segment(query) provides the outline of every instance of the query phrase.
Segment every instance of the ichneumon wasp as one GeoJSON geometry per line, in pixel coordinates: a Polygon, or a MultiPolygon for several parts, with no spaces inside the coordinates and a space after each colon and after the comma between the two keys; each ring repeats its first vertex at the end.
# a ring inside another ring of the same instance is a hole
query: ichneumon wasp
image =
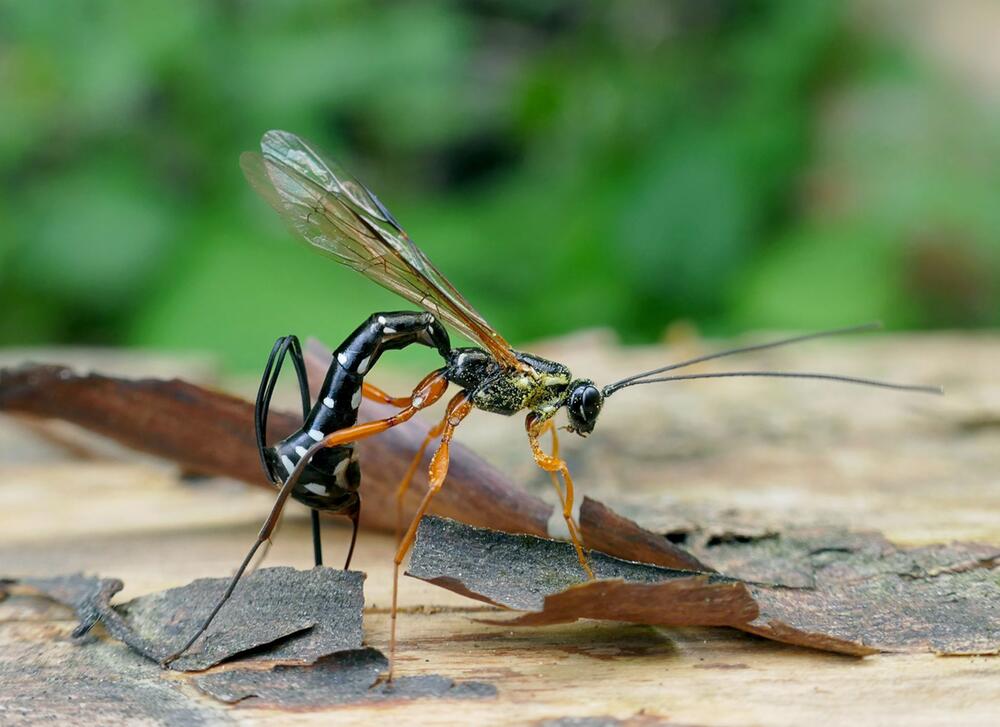
{"type": "Polygon", "coordinates": [[[398,522],[403,498],[429,444],[440,439],[429,466],[429,487],[404,534],[397,533],[392,600],[390,662],[394,651],[399,567],[413,543],[418,525],[436,492],[443,486],[449,466],[449,444],[462,420],[474,409],[510,416],[526,410],[525,429],[535,463],[552,477],[569,535],[584,573],[594,578],[573,516],[573,482],[565,462],[559,456],[553,416],[565,407],[569,423],[567,429],[583,437],[592,433],[606,399],[626,387],[671,381],[746,376],[819,379],[901,390],[940,393],[937,387],[905,385],[826,373],[753,371],[666,375],[671,371],[725,356],[870,329],[872,324],[820,332],[717,352],[636,374],[600,388],[589,379],[574,377],[565,365],[513,349],[442,275],[371,191],[296,135],[282,131],[268,131],[262,138],[261,153],[244,153],[240,163],[249,182],[303,239],[314,247],[423,309],[419,312],[375,313],[349,336],[335,352],[316,403],[311,403],[301,348],[295,336],[279,337],[267,361],[255,407],[255,425],[262,466],[280,492],[257,538],[214,610],[190,640],[164,663],[179,657],[204,633],[237,584],[259,547],[269,539],[289,496],[311,508],[315,563],[322,564],[318,513],[322,510],[351,518],[353,529],[345,567],[349,567],[356,539],[360,506],[360,472],[352,444],[406,421],[441,398],[451,383],[461,388],[448,402],[444,416],[427,434],[398,488],[396,500],[398,522]],[[363,381],[384,351],[401,348],[418,343],[438,350],[445,364],[425,377],[407,397],[393,397],[363,381]],[[266,412],[285,356],[291,355],[301,392],[304,424],[297,432],[270,447],[266,442],[266,412]],[[387,419],[356,423],[362,396],[400,408],[387,419]],[[453,348],[444,324],[448,324],[479,346],[453,348]],[[539,440],[549,433],[553,449],[546,453],[539,440]]]}

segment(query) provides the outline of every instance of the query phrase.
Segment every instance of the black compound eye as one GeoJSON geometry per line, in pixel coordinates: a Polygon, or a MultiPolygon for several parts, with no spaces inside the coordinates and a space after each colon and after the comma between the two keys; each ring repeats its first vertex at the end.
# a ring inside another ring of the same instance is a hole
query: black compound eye
{"type": "Polygon", "coordinates": [[[600,411],[602,402],[600,393],[596,387],[592,386],[588,386],[583,390],[582,395],[581,409],[585,418],[589,420],[596,418],[600,411]]]}
{"type": "Polygon", "coordinates": [[[603,395],[591,382],[580,382],[572,388],[567,406],[571,424],[574,431],[583,434],[589,433],[593,429],[603,404],[603,395]]]}

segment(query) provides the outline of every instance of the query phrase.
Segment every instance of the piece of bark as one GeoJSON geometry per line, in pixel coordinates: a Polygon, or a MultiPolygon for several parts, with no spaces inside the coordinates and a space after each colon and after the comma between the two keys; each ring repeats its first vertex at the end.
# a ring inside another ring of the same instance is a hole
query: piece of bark
{"type": "Polygon", "coordinates": [[[474,528],[449,520],[429,516],[422,521],[407,574],[496,605],[532,612],[507,623],[530,625],[567,622],[583,617],[662,625],[733,625],[751,622],[759,613],[744,583],[723,576],[673,569],[621,560],[593,551],[589,562],[597,580],[588,582],[572,547],[564,542],[474,528]]]}
{"type": "MultiPolygon", "coordinates": [[[[761,518],[731,510],[721,513],[677,505],[667,514],[644,509],[644,518],[659,521],[662,532],[653,532],[626,520],[646,540],[674,538],[720,572],[748,582],[762,612],[745,630],[782,640],[797,639],[792,632],[809,632],[814,642],[828,635],[883,651],[927,651],[952,654],[996,653],[1000,646],[1000,592],[995,571],[1000,550],[996,546],[959,543],[906,549],[897,547],[876,531],[852,531],[842,527],[761,525],[761,518]]],[[[581,508],[581,528],[585,532],[607,522],[606,506],[586,499],[581,508]]]]}
{"type": "MultiPolygon", "coordinates": [[[[321,568],[301,572],[288,567],[261,569],[245,577],[207,631],[186,653],[169,666],[178,671],[200,671],[232,658],[281,664],[311,664],[325,655],[362,647],[363,573],[321,568]]],[[[142,596],[115,607],[109,599],[123,587],[120,580],[75,575],[41,579],[22,579],[15,583],[72,607],[82,621],[73,636],[82,636],[100,619],[109,634],[152,661],[158,662],[185,643],[211,610],[228,584],[228,579],[199,579],[185,586],[142,596]]]]}
{"type": "Polygon", "coordinates": [[[713,575],[703,574],[666,578],[661,583],[636,583],[619,579],[613,580],[601,579],[582,583],[545,597],[541,610],[506,620],[483,620],[489,623],[530,626],[572,622],[582,618],[619,621],[668,627],[691,626],[728,626],[739,627],[758,614],[757,604],[743,583],[713,580],[713,575]]]}
{"type": "Polygon", "coordinates": [[[880,557],[860,554],[817,571],[815,589],[788,589],[751,586],[751,591],[760,607],[760,615],[744,629],[771,638],[787,641],[791,632],[810,633],[816,638],[827,637],[858,643],[885,652],[930,652],[945,655],[1000,654],[1000,548],[979,544],[957,543],[896,550],[880,557]]]}
{"type": "Polygon", "coordinates": [[[579,523],[581,535],[587,547],[617,557],[672,568],[710,572],[715,571],[688,551],[672,543],[665,537],[642,528],[634,522],[615,512],[604,504],[585,496],[580,507],[579,523]]]}
{"type": "Polygon", "coordinates": [[[996,653],[1000,650],[1000,548],[978,544],[953,544],[913,549],[865,550],[817,570],[812,577],[816,587],[796,588],[748,583],[718,574],[700,574],[618,561],[594,552],[590,560],[598,580],[586,583],[570,544],[484,530],[427,517],[421,524],[408,574],[471,597],[530,613],[508,622],[523,625],[560,622],[577,618],[602,618],[660,625],[696,625],[701,604],[704,625],[727,625],[782,642],[853,655],[887,652],[930,652],[943,654],[996,653]]]}
{"type": "MultiPolygon", "coordinates": [[[[254,434],[252,404],[236,397],[179,380],[131,379],[76,373],[63,366],[29,364],[11,369],[0,369],[0,411],[69,421],[129,447],[171,460],[190,472],[231,477],[272,489],[261,470],[254,434]]],[[[553,507],[512,485],[506,477],[460,443],[452,443],[449,485],[433,501],[431,511],[478,525],[518,532],[544,534],[553,507]]],[[[356,444],[363,470],[362,498],[369,505],[362,508],[362,526],[391,532],[395,527],[394,491],[431,425],[415,416],[412,420],[356,444]]],[[[320,385],[330,361],[330,353],[312,340],[305,351],[312,385],[320,385]]],[[[269,436],[273,441],[297,429],[301,419],[272,409],[269,420],[269,436]]],[[[403,507],[408,514],[414,512],[427,484],[428,451],[403,507]]],[[[359,420],[383,419],[397,410],[363,399],[359,420]]]]}
{"type": "Polygon", "coordinates": [[[41,578],[0,579],[0,591],[5,597],[7,588],[14,587],[47,597],[73,609],[79,621],[72,634],[72,638],[80,638],[87,634],[93,627],[110,609],[110,599],[124,587],[120,579],[106,579],[78,574],[41,578]]]}
{"type": "MultiPolygon", "coordinates": [[[[256,707],[296,709],[328,707],[359,702],[384,702],[423,698],[462,699],[496,697],[496,687],[484,682],[460,682],[435,674],[399,678],[389,684],[377,682],[389,663],[380,651],[361,647],[361,605],[341,602],[345,591],[353,599],[354,586],[360,586],[362,574],[318,569],[303,571],[281,568],[259,571],[247,578],[256,583],[238,595],[246,602],[237,609],[240,624],[229,623],[208,648],[182,659],[191,667],[206,667],[224,657],[273,664],[271,669],[235,667],[193,678],[195,687],[221,701],[256,707]],[[306,615],[306,632],[286,624],[306,615]],[[317,596],[330,598],[329,604],[319,608],[317,596]],[[332,574],[335,590],[329,589],[332,574]],[[348,581],[347,589],[338,581],[348,581]]],[[[23,699],[26,713],[41,719],[47,704],[57,714],[65,715],[75,699],[108,706],[102,712],[105,716],[117,714],[115,704],[122,704],[118,722],[153,715],[162,708],[169,709],[170,724],[198,724],[191,717],[204,711],[165,678],[156,662],[167,651],[160,640],[165,631],[187,636],[191,612],[204,610],[206,596],[213,599],[223,581],[204,580],[134,600],[114,608],[108,601],[123,586],[120,580],[74,575],[61,577],[0,580],[0,591],[41,595],[72,607],[82,621],[72,635],[79,638],[100,620],[114,637],[126,643],[132,650],[108,648],[110,642],[94,639],[60,657],[59,689],[52,689],[52,679],[36,674],[27,675],[0,657],[0,672],[4,685],[13,689],[14,699],[3,700],[7,708],[17,708],[23,699]],[[166,623],[171,613],[180,620],[166,623]]]]}
{"type": "Polygon", "coordinates": [[[317,709],[359,702],[382,702],[430,697],[451,699],[472,698],[487,698],[496,696],[496,687],[480,682],[460,682],[438,675],[426,675],[396,678],[392,683],[378,683],[379,676],[388,668],[388,661],[380,651],[369,648],[341,652],[325,657],[310,667],[278,666],[270,670],[248,669],[231,669],[197,677],[192,681],[199,690],[221,701],[246,707],[277,709],[317,709]]]}
{"type": "MultiPolygon", "coordinates": [[[[876,559],[887,557],[898,550],[881,533],[870,531],[854,531],[839,527],[786,525],[767,522],[760,513],[750,514],[731,509],[720,510],[676,503],[665,509],[648,505],[619,505],[618,512],[635,513],[636,519],[651,526],[644,527],[600,503],[585,498],[580,511],[581,528],[587,538],[595,531],[603,534],[617,518],[633,541],[668,544],[687,553],[706,569],[715,570],[745,581],[794,588],[810,588],[816,585],[815,571],[841,561],[861,557],[876,559]]],[[[657,551],[637,553],[641,558],[657,556],[657,551]]]]}
{"type": "MultiPolygon", "coordinates": [[[[310,664],[325,655],[362,646],[363,573],[319,567],[303,572],[289,567],[259,569],[243,579],[207,631],[186,654],[170,664],[171,668],[183,671],[202,670],[238,655],[246,659],[288,664],[310,664]]],[[[229,578],[221,579],[198,579],[184,586],[136,598],[116,609],[130,629],[148,644],[155,644],[160,659],[179,648],[202,622],[228,584],[229,578]]]]}
{"type": "Polygon", "coordinates": [[[65,637],[69,633],[62,624],[46,622],[42,641],[26,624],[7,624],[0,660],[0,722],[6,727],[42,725],[160,725],[167,727],[226,724],[228,717],[175,679],[166,678],[160,667],[117,642],[97,639],[82,648],[65,637]]]}

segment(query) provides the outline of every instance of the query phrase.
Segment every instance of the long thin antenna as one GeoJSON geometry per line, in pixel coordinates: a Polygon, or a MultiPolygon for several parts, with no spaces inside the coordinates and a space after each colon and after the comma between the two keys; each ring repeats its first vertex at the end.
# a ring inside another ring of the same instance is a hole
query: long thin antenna
{"type": "Polygon", "coordinates": [[[819,338],[838,336],[870,331],[882,328],[882,323],[877,321],[858,325],[810,333],[764,343],[733,348],[701,356],[641,373],[633,375],[605,387],[606,394],[632,384],[636,380],[703,362],[736,354],[763,350],[819,338]]]}
{"type": "Polygon", "coordinates": [[[739,377],[761,377],[792,378],[824,380],[872,386],[881,388],[933,394],[944,394],[943,388],[938,386],[914,385],[899,384],[864,378],[832,374],[803,372],[757,371],[737,371],[729,372],[679,375],[621,382],[605,387],[603,394],[606,397],[618,390],[630,386],[663,382],[716,378],[739,377]]]}

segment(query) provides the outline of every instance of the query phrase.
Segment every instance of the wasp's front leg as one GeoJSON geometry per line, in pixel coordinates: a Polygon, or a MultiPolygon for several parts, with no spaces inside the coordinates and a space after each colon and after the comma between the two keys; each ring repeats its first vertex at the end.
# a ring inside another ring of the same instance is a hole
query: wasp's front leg
{"type": "Polygon", "coordinates": [[[560,498],[563,516],[579,561],[590,580],[595,578],[586,556],[578,530],[572,516],[574,497],[573,481],[565,461],[558,456],[558,444],[551,419],[542,420],[533,412],[526,418],[526,428],[530,445],[535,462],[541,469],[551,474],[554,485],[560,498]],[[539,440],[540,436],[551,429],[553,438],[553,454],[548,454],[543,451],[539,440]],[[565,486],[565,494],[558,484],[557,475],[561,477],[565,486]]]}

